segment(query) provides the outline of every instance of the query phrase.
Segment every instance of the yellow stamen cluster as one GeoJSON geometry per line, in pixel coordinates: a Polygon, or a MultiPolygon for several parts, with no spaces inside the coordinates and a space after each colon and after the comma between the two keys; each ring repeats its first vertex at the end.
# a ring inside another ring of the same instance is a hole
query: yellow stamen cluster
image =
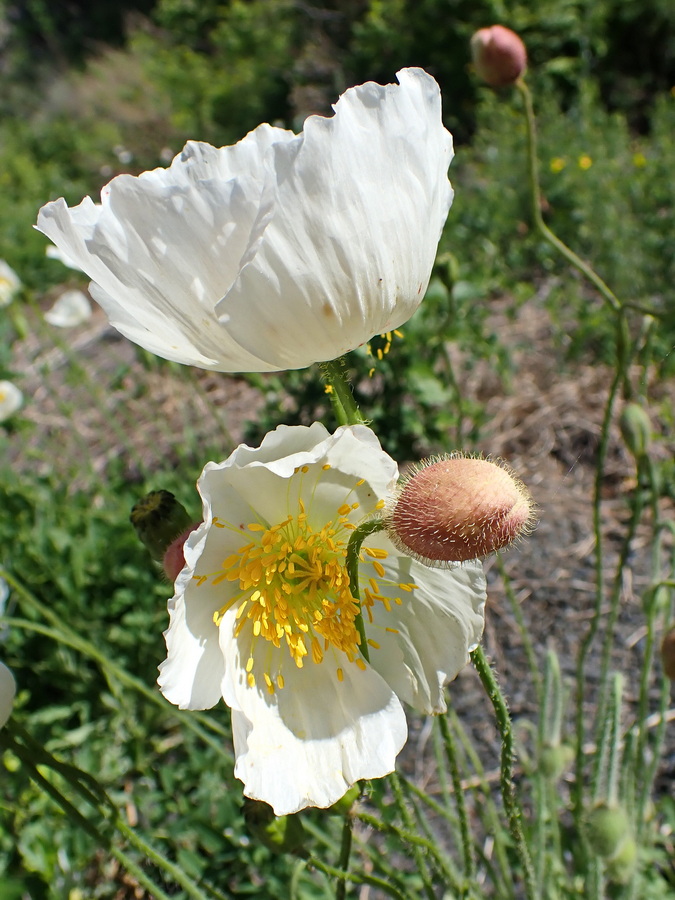
{"type": "MultiPolygon", "coordinates": [[[[228,582],[237,586],[228,601],[213,614],[214,623],[219,626],[228,609],[236,609],[235,636],[250,642],[245,668],[249,686],[256,687],[256,661],[263,664],[265,686],[270,694],[285,686],[281,670],[285,653],[278,656],[270,651],[286,647],[296,666],[303,669],[306,657],[319,664],[330,647],[343,652],[348,660],[363,670],[366,666],[360,650],[361,637],[357,625],[359,605],[353,597],[346,565],[348,540],[355,526],[350,519],[359,507],[358,502],[349,502],[351,490],[332,519],[318,528],[311,522],[302,499],[298,499],[297,511],[275,525],[256,521],[247,524],[249,540],[224,560],[218,573],[194,576],[198,586],[207,582],[215,586],[228,582]]],[[[363,548],[360,561],[372,564],[376,576],[369,579],[363,593],[363,607],[372,623],[372,607],[377,600],[390,612],[393,603],[401,604],[401,598],[383,595],[379,580],[386,576],[382,562],[388,555],[384,549],[363,548]]],[[[230,529],[232,525],[214,518],[214,527],[230,529]]],[[[416,585],[397,585],[402,590],[411,591],[416,585]]],[[[344,679],[343,668],[335,670],[339,681],[344,679]]],[[[303,465],[296,473],[306,474],[308,467],[303,465]]],[[[368,644],[376,650],[380,645],[369,639],[368,644]]],[[[381,509],[384,501],[377,501],[375,509],[381,509]]],[[[362,479],[356,482],[356,488],[365,483],[362,479]]],[[[323,465],[322,472],[331,466],[323,465]]]]}

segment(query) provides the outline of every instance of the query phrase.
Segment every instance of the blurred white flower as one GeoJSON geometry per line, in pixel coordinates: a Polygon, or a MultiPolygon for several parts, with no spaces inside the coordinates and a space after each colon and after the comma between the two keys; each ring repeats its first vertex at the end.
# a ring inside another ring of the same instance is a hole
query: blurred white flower
{"type": "Polygon", "coordinates": [[[442,125],[440,89],[434,79],[418,68],[399,71],[399,85],[367,83],[349,90],[337,101],[333,118],[309,117],[300,136],[264,123],[234,146],[219,148],[190,141],[169,168],[116,177],[102,190],[100,206],[88,198],[71,210],[62,198],[44,206],[36,226],[92,278],[91,293],[120,332],[148,350],[174,361],[219,371],[270,371],[301,367],[340,356],[381,333],[392,331],[410,318],[424,297],[440,235],[453,195],[446,173],[452,156],[452,138],[442,125]]]}
{"type": "Polygon", "coordinates": [[[23,395],[19,388],[10,381],[0,381],[0,422],[4,421],[10,417],[21,408],[23,401],[23,395]]]}
{"type": "Polygon", "coordinates": [[[63,293],[55,302],[51,308],[44,315],[44,319],[51,325],[62,328],[72,328],[81,325],[91,317],[92,311],[89,299],[81,290],[70,290],[63,293]]]}
{"type": "Polygon", "coordinates": [[[47,245],[45,252],[48,258],[57,260],[67,267],[78,271],[82,271],[77,263],[64,252],[54,245],[47,245]]]}
{"type": "Polygon", "coordinates": [[[444,686],[463,668],[483,632],[485,581],[481,565],[475,560],[454,568],[432,569],[398,552],[382,531],[365,540],[361,554],[360,575],[363,613],[370,663],[363,658],[355,618],[357,611],[345,566],[347,542],[355,526],[377,513],[397,482],[397,465],[381,448],[375,434],[365,426],[340,427],[332,436],[317,422],[310,427],[280,427],[266,436],[257,450],[241,444],[224,463],[208,463],[197,484],[203,500],[204,522],[188,537],[184,547],[185,566],[177,577],[166,638],[167,658],[160,667],[159,685],[165,697],[181,708],[202,709],[214,706],[222,696],[231,709],[236,762],[235,773],[244,783],[244,794],[271,804],[279,816],[310,806],[329,807],[357,780],[379,777],[391,772],[408,734],[402,701],[425,713],[445,712],[444,686]]]}
{"type": "Polygon", "coordinates": [[[13,676],[11,672],[4,663],[0,662],[0,728],[4,727],[11,714],[16,693],[16,684],[13,676]]]}
{"type": "Polygon", "coordinates": [[[8,306],[12,301],[21,288],[22,284],[18,276],[5,260],[0,260],[0,308],[8,306]]]}

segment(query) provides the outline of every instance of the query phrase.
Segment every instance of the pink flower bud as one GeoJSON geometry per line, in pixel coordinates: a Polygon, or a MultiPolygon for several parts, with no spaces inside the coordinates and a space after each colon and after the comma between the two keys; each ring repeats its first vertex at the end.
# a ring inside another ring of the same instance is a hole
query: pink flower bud
{"type": "Polygon", "coordinates": [[[185,565],[184,550],[184,544],[189,536],[201,523],[194,524],[177,537],[174,541],[170,543],[165,552],[162,563],[165,574],[170,581],[175,581],[178,575],[185,565]]]}
{"type": "Polygon", "coordinates": [[[530,530],[534,521],[534,505],[528,491],[506,466],[493,461],[456,455],[425,464],[407,480],[385,512],[384,521],[392,541],[403,552],[431,565],[447,562],[458,562],[482,557],[511,543],[517,536],[530,530]]]}
{"type": "Polygon", "coordinates": [[[526,49],[520,37],[514,31],[499,25],[478,30],[471,39],[471,52],[475,71],[482,80],[492,87],[502,87],[514,84],[525,70],[527,61],[526,49]]]}

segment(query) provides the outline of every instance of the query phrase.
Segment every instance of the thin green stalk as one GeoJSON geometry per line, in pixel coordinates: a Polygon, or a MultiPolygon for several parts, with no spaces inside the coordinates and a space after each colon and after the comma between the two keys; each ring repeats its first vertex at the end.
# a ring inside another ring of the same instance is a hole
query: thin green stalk
{"type": "Polygon", "coordinates": [[[415,820],[420,831],[437,849],[437,859],[443,863],[441,873],[445,880],[450,885],[461,900],[467,900],[469,887],[468,883],[462,879],[462,875],[459,871],[454,859],[450,858],[443,848],[443,842],[439,838],[431,824],[417,802],[418,798],[417,792],[412,790],[408,781],[397,774],[397,777],[405,795],[405,799],[409,802],[414,812],[415,820]]]}
{"type": "Polygon", "coordinates": [[[343,874],[338,880],[336,890],[336,900],[345,900],[346,892],[348,881],[349,863],[352,845],[353,831],[353,820],[350,814],[344,816],[339,861],[338,865],[343,874]]]}
{"type": "Polygon", "coordinates": [[[329,393],[336,417],[340,425],[347,424],[351,425],[358,424],[365,424],[366,420],[361,413],[352,392],[343,361],[339,359],[319,364],[325,379],[331,389],[329,393]]]}
{"type": "Polygon", "coordinates": [[[526,626],[522,612],[522,608],[516,597],[501,554],[496,553],[496,564],[501,577],[505,593],[509,606],[518,626],[518,630],[528,662],[530,672],[541,706],[542,694],[542,681],[540,669],[530,631],[526,626]]]}
{"type": "Polygon", "coordinates": [[[503,828],[502,824],[483,765],[463,724],[452,707],[448,711],[451,727],[455,730],[468,761],[474,769],[479,780],[480,795],[476,792],[484,804],[485,817],[484,822],[486,829],[494,839],[494,856],[499,867],[500,882],[495,881],[502,891],[507,890],[511,899],[516,895],[512,877],[512,867],[507,853],[506,840],[506,833],[503,828]]]}
{"type": "MultiPolygon", "coordinates": [[[[167,713],[173,709],[157,690],[149,688],[146,684],[115,663],[102,651],[86,639],[81,637],[60,621],[59,617],[29,591],[8,571],[0,567],[0,577],[13,587],[24,601],[51,624],[52,631],[39,624],[19,619],[11,619],[15,624],[19,624],[24,628],[43,633],[72,647],[95,661],[99,666],[108,680],[128,686],[167,713]]],[[[233,758],[223,745],[206,733],[205,727],[227,739],[229,734],[214,718],[196,713],[180,716],[181,722],[226,759],[229,765],[233,765],[233,758]]]]}
{"type": "Polygon", "coordinates": [[[429,809],[441,818],[452,828],[454,833],[459,837],[459,820],[447,807],[440,803],[432,796],[426,792],[412,781],[402,775],[398,775],[407,792],[412,795],[422,803],[429,807],[429,809]]]}
{"type": "Polygon", "coordinates": [[[457,748],[455,740],[445,715],[438,716],[438,721],[444,744],[448,766],[453,786],[455,802],[459,820],[465,877],[470,881],[474,881],[476,869],[473,848],[473,844],[464,794],[462,787],[457,755],[457,748]]]}
{"type": "MultiPolygon", "coordinates": [[[[440,871],[445,869],[445,863],[433,842],[417,834],[412,830],[415,826],[408,812],[407,821],[404,828],[393,824],[379,820],[376,816],[364,811],[357,811],[355,815],[363,823],[382,833],[395,836],[413,848],[413,852],[422,850],[434,859],[440,871]]],[[[449,878],[454,877],[449,872],[449,878]]]]}
{"type": "Polygon", "coordinates": [[[97,847],[106,847],[110,854],[120,862],[139,882],[147,890],[158,900],[170,900],[169,896],[147,876],[145,872],[123,851],[111,843],[109,839],[88,819],[83,815],[59,789],[43,776],[34,762],[23,753],[23,748],[5,734],[0,739],[0,745],[5,745],[20,757],[30,776],[35,782],[63,811],[70,820],[76,824],[93,839],[97,847]]]}
{"type": "MultiPolygon", "coordinates": [[[[429,900],[435,900],[435,891],[426,858],[420,848],[419,844],[415,843],[412,847],[413,855],[418,872],[422,880],[425,892],[429,900]]],[[[411,832],[416,828],[406,804],[398,777],[394,771],[389,778],[397,808],[402,821],[407,831],[411,832]]],[[[433,843],[427,839],[426,843],[434,847],[436,859],[438,859],[438,850],[433,843]]]]}
{"type": "Polygon", "coordinates": [[[610,597],[610,608],[606,619],[605,630],[601,651],[600,664],[600,696],[596,718],[596,731],[603,720],[609,687],[609,672],[611,660],[611,652],[614,644],[615,628],[618,619],[623,588],[623,578],[626,564],[631,548],[632,542],[642,513],[643,505],[639,486],[634,495],[630,518],[625,531],[620,550],[610,597]]]}
{"type": "MultiPolygon", "coordinates": [[[[364,873],[360,871],[352,871],[349,874],[349,879],[357,883],[369,885],[382,891],[394,900],[410,900],[395,887],[382,879],[364,873]]],[[[341,870],[327,864],[315,857],[310,857],[307,862],[310,865],[333,878],[342,878],[346,875],[341,870]]]]}
{"type": "Polygon", "coordinates": [[[354,622],[360,637],[359,648],[365,660],[369,663],[369,655],[367,639],[363,617],[360,604],[359,573],[359,561],[361,548],[364,540],[370,535],[382,530],[384,526],[380,519],[371,519],[358,527],[353,531],[348,542],[346,558],[346,567],[349,578],[350,588],[352,596],[359,606],[359,612],[354,622]]]}
{"type": "Polygon", "coordinates": [[[493,671],[488,662],[482,647],[479,645],[470,655],[485,690],[494,708],[497,726],[501,741],[501,768],[500,786],[510,832],[522,867],[526,900],[536,900],[538,893],[531,859],[522,828],[522,813],[515,791],[513,764],[514,754],[514,742],[511,721],[506,701],[499,686],[493,671]]]}
{"type": "MultiPolygon", "coordinates": [[[[44,765],[58,774],[86,802],[90,804],[103,819],[108,827],[114,829],[158,868],[163,871],[186,891],[191,900],[206,900],[205,895],[183,871],[148,843],[122,820],[116,807],[102,786],[89,774],[59,760],[16,724],[12,723],[9,730],[2,737],[6,736],[12,743],[11,750],[32,770],[37,771],[37,765],[44,765]],[[21,739],[21,745],[17,742],[15,735],[21,739]]],[[[100,834],[98,828],[82,815],[70,802],[66,801],[77,822],[88,831],[91,836],[96,837],[100,834]]],[[[41,777],[45,786],[52,783],[41,777]]]]}
{"type": "Polygon", "coordinates": [[[595,540],[595,574],[596,588],[593,615],[588,629],[580,644],[576,668],[576,706],[575,729],[576,748],[575,781],[572,790],[572,808],[577,828],[582,834],[581,821],[583,814],[585,720],[584,705],[585,667],[587,656],[600,624],[604,597],[604,551],[602,537],[602,513],[601,508],[604,467],[609,441],[609,431],[615,403],[622,377],[621,369],[617,366],[605,407],[598,446],[593,499],[593,529],[595,540]]]}
{"type": "Polygon", "coordinates": [[[543,221],[539,171],[536,126],[536,122],[531,93],[522,77],[516,83],[516,87],[523,98],[527,131],[528,170],[531,199],[531,210],[534,223],[541,236],[551,245],[594,286],[615,312],[621,311],[622,305],[616,296],[596,272],[554,234],[543,221]]]}

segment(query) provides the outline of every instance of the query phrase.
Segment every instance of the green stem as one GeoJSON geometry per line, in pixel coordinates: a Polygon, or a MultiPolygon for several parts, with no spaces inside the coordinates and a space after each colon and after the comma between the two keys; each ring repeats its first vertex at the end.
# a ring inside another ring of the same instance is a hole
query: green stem
{"type": "Polygon", "coordinates": [[[598,449],[594,485],[593,508],[593,529],[595,540],[595,601],[593,615],[587,632],[581,642],[577,659],[576,672],[576,706],[575,729],[576,749],[575,780],[572,790],[572,809],[578,830],[582,833],[581,821],[583,814],[585,719],[584,705],[585,667],[587,656],[600,624],[604,594],[604,551],[602,537],[602,515],[601,508],[604,473],[604,465],[609,443],[609,431],[613,413],[614,405],[622,378],[622,373],[617,366],[605,408],[598,449]]]}
{"type": "Polygon", "coordinates": [[[351,594],[359,606],[359,612],[355,620],[355,625],[359,633],[360,639],[359,648],[365,660],[369,663],[369,655],[364,622],[360,604],[359,571],[360,552],[364,540],[372,534],[385,529],[381,519],[372,519],[357,527],[351,534],[347,549],[346,567],[349,578],[351,594]]]}
{"type": "Polygon", "coordinates": [[[475,876],[475,861],[467,810],[465,800],[464,792],[462,788],[457,756],[457,748],[455,740],[445,715],[437,717],[443,739],[448,765],[453,785],[454,797],[459,819],[465,876],[469,880],[473,880],[475,876]]]}
{"type": "Polygon", "coordinates": [[[340,425],[366,424],[366,420],[362,415],[355,401],[343,361],[338,359],[320,364],[325,380],[331,389],[329,393],[336,417],[340,425]]]}
{"type": "Polygon", "coordinates": [[[339,868],[343,873],[338,880],[336,891],[336,900],[345,900],[346,892],[348,881],[349,861],[352,847],[353,825],[353,820],[349,814],[344,817],[339,862],[339,868]]]}
{"type": "Polygon", "coordinates": [[[531,93],[522,77],[516,83],[516,87],[523,98],[527,130],[528,169],[531,198],[531,209],[534,225],[544,239],[551,245],[594,286],[615,312],[621,311],[622,306],[621,302],[597,273],[550,230],[543,220],[537,145],[536,122],[531,93]]]}
{"type": "Polygon", "coordinates": [[[525,894],[527,900],[534,900],[538,897],[533,866],[522,828],[522,812],[516,796],[513,765],[514,753],[514,741],[511,721],[506,701],[481,646],[478,646],[470,655],[485,690],[494,708],[497,725],[501,740],[500,786],[510,831],[523,871],[525,894]]]}
{"type": "MultiPolygon", "coordinates": [[[[395,900],[408,900],[398,889],[382,879],[358,871],[349,872],[349,878],[353,881],[357,883],[369,885],[379,889],[395,900]]],[[[346,874],[340,870],[323,862],[323,861],[315,857],[310,857],[307,861],[309,865],[334,878],[344,878],[346,874]]]]}
{"type": "MultiPolygon", "coordinates": [[[[392,773],[389,777],[397,807],[403,823],[408,832],[412,832],[416,828],[405,802],[400,782],[396,773],[392,773]]],[[[413,844],[412,849],[418,872],[422,880],[427,897],[431,900],[435,900],[435,893],[432,880],[427,861],[418,844],[413,844]]],[[[433,842],[427,840],[428,844],[433,845],[433,842]]],[[[434,853],[438,859],[438,852],[434,853]]]]}
{"type": "Polygon", "coordinates": [[[541,705],[542,695],[542,681],[540,669],[531,635],[531,631],[525,623],[521,606],[515,594],[501,554],[496,553],[496,564],[501,577],[506,597],[517,624],[519,633],[528,662],[532,679],[541,705]]]}

